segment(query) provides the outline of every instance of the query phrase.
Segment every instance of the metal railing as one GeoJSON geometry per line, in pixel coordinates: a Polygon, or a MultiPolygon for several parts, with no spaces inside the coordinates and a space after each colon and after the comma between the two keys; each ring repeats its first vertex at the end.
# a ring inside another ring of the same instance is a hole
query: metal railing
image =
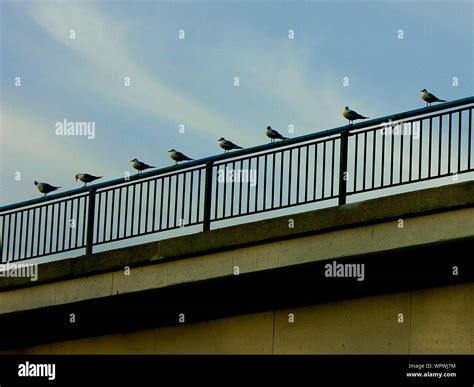
{"type": "Polygon", "coordinates": [[[201,224],[204,231],[209,230],[212,223],[227,219],[327,200],[337,199],[339,204],[346,204],[346,196],[474,171],[472,116],[474,96],[463,99],[319,132],[283,141],[218,155],[125,178],[110,181],[6,206],[0,208],[1,244],[1,262],[11,262],[45,256],[83,248],[90,254],[94,246],[164,231],[201,224]]]}

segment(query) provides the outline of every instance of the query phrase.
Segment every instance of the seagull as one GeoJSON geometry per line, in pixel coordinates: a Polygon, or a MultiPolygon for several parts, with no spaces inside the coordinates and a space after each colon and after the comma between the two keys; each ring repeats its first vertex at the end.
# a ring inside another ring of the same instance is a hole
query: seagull
{"type": "Polygon", "coordinates": [[[45,197],[48,193],[50,193],[62,187],[53,186],[47,183],[42,182],[34,181],[34,184],[38,190],[39,191],[44,194],[45,197]]]}
{"type": "Polygon", "coordinates": [[[350,107],[346,106],[343,111],[342,114],[345,118],[349,120],[349,124],[352,124],[354,120],[361,119],[365,119],[370,118],[361,115],[353,110],[352,110],[348,108],[350,107]]]}
{"type": "Polygon", "coordinates": [[[193,160],[193,159],[174,149],[168,150],[170,158],[174,160],[176,162],[175,165],[179,164],[177,163],[183,161],[188,161],[193,160]]]}
{"type": "Polygon", "coordinates": [[[436,96],[429,92],[425,89],[422,89],[420,92],[420,97],[426,102],[426,106],[432,106],[430,105],[434,102],[446,102],[446,100],[440,99],[436,97],[436,96]]]}
{"type": "Polygon", "coordinates": [[[138,160],[138,159],[135,158],[130,161],[132,163],[132,167],[138,171],[137,174],[140,174],[140,172],[146,169],[155,168],[157,167],[153,166],[152,166],[138,160]]]}
{"type": "Polygon", "coordinates": [[[231,150],[234,149],[243,149],[243,148],[226,139],[222,137],[218,140],[217,141],[219,142],[219,146],[223,149],[224,149],[224,153],[226,153],[231,150]]]}
{"type": "Polygon", "coordinates": [[[84,187],[88,185],[86,184],[89,183],[101,178],[103,177],[101,176],[96,176],[86,173],[78,173],[80,174],[76,174],[75,177],[76,181],[79,180],[83,182],[84,182],[84,187]]]}
{"type": "Polygon", "coordinates": [[[286,140],[288,140],[288,138],[283,136],[275,130],[270,127],[272,126],[267,126],[265,131],[267,138],[268,136],[271,140],[271,142],[273,142],[277,139],[286,140]]]}

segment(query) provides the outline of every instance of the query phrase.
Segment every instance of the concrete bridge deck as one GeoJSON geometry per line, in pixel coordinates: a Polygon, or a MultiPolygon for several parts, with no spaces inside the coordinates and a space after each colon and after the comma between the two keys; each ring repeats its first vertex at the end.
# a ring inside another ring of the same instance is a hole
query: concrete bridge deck
{"type": "Polygon", "coordinates": [[[26,353],[400,353],[470,353],[474,352],[473,333],[474,287],[472,283],[474,240],[474,182],[466,182],[266,220],[39,265],[37,282],[24,278],[0,278],[0,350],[26,353]],[[327,264],[364,264],[364,279],[327,277],[327,264]]]}

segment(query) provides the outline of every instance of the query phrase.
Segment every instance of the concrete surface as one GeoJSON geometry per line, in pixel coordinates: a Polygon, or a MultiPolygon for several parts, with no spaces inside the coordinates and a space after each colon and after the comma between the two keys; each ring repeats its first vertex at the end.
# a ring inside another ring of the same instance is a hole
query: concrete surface
{"type": "Polygon", "coordinates": [[[358,299],[235,317],[193,324],[140,331],[131,333],[75,340],[33,347],[5,353],[39,354],[250,354],[451,354],[474,354],[474,326],[472,322],[474,307],[474,283],[358,299]],[[294,316],[294,322],[290,323],[287,317],[291,312],[294,316]],[[399,313],[403,314],[403,322],[399,322],[399,313]]]}

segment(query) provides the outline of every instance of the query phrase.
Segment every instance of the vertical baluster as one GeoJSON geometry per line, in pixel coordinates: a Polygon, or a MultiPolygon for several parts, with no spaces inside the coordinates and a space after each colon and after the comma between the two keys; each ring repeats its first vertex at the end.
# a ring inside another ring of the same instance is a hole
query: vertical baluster
{"type": "Polygon", "coordinates": [[[449,112],[448,135],[448,174],[452,173],[451,172],[451,146],[452,128],[452,114],[450,113],[449,112]]]}
{"type": "Polygon", "coordinates": [[[193,185],[194,175],[196,172],[196,170],[195,170],[190,173],[190,193],[189,197],[190,197],[189,203],[188,216],[188,224],[192,224],[192,217],[193,199],[193,185]]]}
{"type": "MultiPolygon", "coordinates": [[[[106,197],[105,198],[104,208],[103,215],[102,220],[103,218],[102,242],[106,241],[107,214],[108,208],[108,200],[109,192],[112,192],[110,191],[105,191],[101,194],[106,197]]],[[[99,215],[97,219],[97,226],[99,229],[100,222],[101,220],[99,215]]],[[[97,239],[97,243],[99,243],[99,239],[97,239]]]]}
{"type": "MultiPolygon", "coordinates": [[[[92,188],[89,192],[88,196],[87,215],[86,219],[84,215],[84,225],[87,221],[87,229],[86,244],[85,242],[86,248],[86,255],[92,254],[93,250],[93,241],[95,217],[95,212],[96,190],[92,188]]],[[[84,202],[84,211],[86,210],[86,206],[84,202]]],[[[99,204],[101,200],[99,195],[99,204]]],[[[98,212],[98,217],[100,216],[100,212],[98,212]]],[[[85,202],[85,196],[84,199],[85,202]]],[[[97,241],[98,243],[98,238],[97,241]]]]}
{"type": "Polygon", "coordinates": [[[239,203],[238,215],[241,215],[242,213],[241,209],[242,205],[242,191],[243,183],[242,179],[243,171],[243,159],[241,159],[240,162],[240,167],[239,192],[238,205],[239,203]]]}
{"type": "Polygon", "coordinates": [[[458,160],[457,173],[460,173],[461,171],[461,140],[462,120],[462,113],[461,110],[458,114],[458,160]]]}
{"type": "Polygon", "coordinates": [[[233,217],[234,213],[234,192],[236,187],[235,180],[235,162],[233,162],[232,164],[233,178],[231,183],[230,181],[231,193],[230,212],[230,217],[233,217]]]}
{"type": "Polygon", "coordinates": [[[69,204],[69,200],[65,200],[64,203],[64,207],[63,226],[62,245],[62,249],[65,250],[66,250],[66,238],[67,220],[67,211],[69,204]]]}
{"type": "MultiPolygon", "coordinates": [[[[309,159],[310,161],[309,154],[309,146],[308,144],[305,148],[306,159],[305,166],[305,202],[308,202],[308,193],[309,167],[309,159]]],[[[334,164],[333,162],[333,166],[334,168],[334,164]]]]}
{"type": "Polygon", "coordinates": [[[326,141],[324,141],[323,144],[323,156],[322,154],[323,160],[323,164],[322,169],[323,167],[322,176],[322,197],[324,200],[325,196],[325,189],[326,171],[326,141]]]}
{"type": "Polygon", "coordinates": [[[371,133],[373,133],[372,148],[373,151],[372,156],[372,181],[371,188],[374,189],[375,187],[375,182],[376,158],[376,151],[377,135],[377,130],[375,130],[371,133]]]}
{"type": "MultiPolygon", "coordinates": [[[[201,199],[202,171],[200,167],[198,174],[198,181],[197,190],[198,188],[197,197],[196,216],[196,222],[199,223],[200,221],[200,215],[201,199]]],[[[215,198],[216,200],[215,205],[216,210],[217,208],[217,201],[218,197],[217,194],[217,190],[215,198]]],[[[218,185],[216,181],[216,183],[216,188],[218,185]]],[[[211,199],[212,201],[212,196],[211,199]]]]}
{"type": "Polygon", "coordinates": [[[210,231],[211,215],[212,191],[213,173],[213,162],[211,161],[206,163],[205,183],[204,202],[204,212],[203,231],[210,231]]]}
{"type": "MultiPolygon", "coordinates": [[[[112,199],[111,208],[110,222],[109,229],[110,231],[109,236],[109,240],[112,241],[113,239],[113,229],[114,221],[115,207],[115,203],[116,189],[112,189],[111,192],[112,199]]],[[[120,207],[118,211],[120,212],[120,207]]]]}
{"type": "Polygon", "coordinates": [[[314,179],[313,196],[313,200],[317,200],[317,177],[318,159],[318,148],[319,144],[318,142],[314,144],[315,152],[314,161],[315,159],[314,166],[314,179]]]}
{"type": "Polygon", "coordinates": [[[297,158],[296,177],[296,200],[295,204],[299,203],[300,199],[300,151],[301,147],[298,147],[296,148],[297,152],[297,158]]]}

